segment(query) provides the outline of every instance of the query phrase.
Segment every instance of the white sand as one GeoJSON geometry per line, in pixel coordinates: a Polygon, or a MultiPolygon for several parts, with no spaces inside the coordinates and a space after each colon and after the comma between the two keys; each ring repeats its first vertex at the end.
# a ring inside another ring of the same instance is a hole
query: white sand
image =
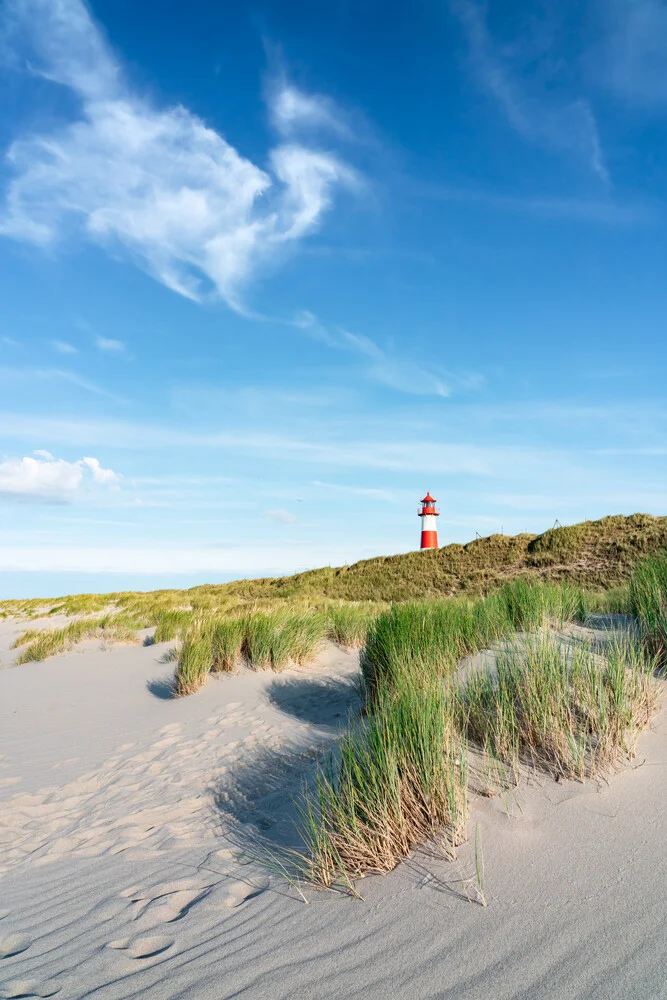
{"type": "MultiPolygon", "coordinates": [[[[312,766],[312,749],[332,741],[354,703],[357,657],[329,647],[312,668],[277,675],[246,672],[213,680],[189,700],[165,697],[173,665],[158,662],[166,646],[126,646],[103,652],[96,643],[44,662],[0,671],[0,997],[125,998],[337,998],[457,998],[563,998],[567,1000],[639,1000],[667,997],[667,781],[667,721],[663,712],[641,740],[636,766],[599,785],[535,781],[523,787],[513,801],[473,801],[470,841],[451,864],[424,850],[389,876],[361,881],[365,902],[307,889],[308,905],[278,876],[251,859],[260,844],[292,843],[292,798],[312,766]],[[468,901],[476,821],[482,833],[488,908],[468,901]]],[[[0,662],[8,666],[10,635],[26,623],[0,623],[0,662]]]]}

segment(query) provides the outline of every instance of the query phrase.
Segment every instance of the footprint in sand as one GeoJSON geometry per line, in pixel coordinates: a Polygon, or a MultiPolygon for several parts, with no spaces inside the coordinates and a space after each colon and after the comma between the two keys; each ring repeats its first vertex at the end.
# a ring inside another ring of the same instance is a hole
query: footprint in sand
{"type": "Polygon", "coordinates": [[[174,944],[173,939],[162,936],[138,936],[134,938],[118,940],[109,942],[108,947],[117,950],[125,951],[131,957],[137,959],[141,959],[153,957],[165,951],[174,944]]]}
{"type": "Polygon", "coordinates": [[[8,958],[26,951],[30,947],[32,943],[31,939],[25,935],[18,934],[14,934],[0,939],[0,959],[8,958]]]}
{"type": "Polygon", "coordinates": [[[35,980],[13,980],[0,984],[0,1000],[18,1000],[18,998],[47,998],[55,995],[62,989],[59,985],[52,983],[51,984],[35,980]]]}
{"type": "Polygon", "coordinates": [[[229,881],[225,883],[223,891],[224,893],[224,905],[231,908],[237,907],[262,894],[269,886],[269,879],[259,881],[255,884],[239,881],[229,881]]]}
{"type": "Polygon", "coordinates": [[[168,923],[172,923],[181,920],[189,913],[192,908],[209,894],[210,890],[206,888],[201,890],[182,890],[173,892],[166,896],[161,896],[153,900],[149,900],[142,908],[135,918],[145,930],[158,927],[168,923]]]}
{"type": "Polygon", "coordinates": [[[130,904],[127,900],[119,897],[109,897],[93,906],[88,912],[88,916],[93,918],[94,923],[100,922],[112,919],[118,916],[129,908],[130,904]]]}

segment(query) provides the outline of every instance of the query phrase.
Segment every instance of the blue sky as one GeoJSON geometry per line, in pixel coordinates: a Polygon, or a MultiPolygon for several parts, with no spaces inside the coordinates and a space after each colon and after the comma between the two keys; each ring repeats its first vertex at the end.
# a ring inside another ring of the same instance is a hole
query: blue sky
{"type": "Polygon", "coordinates": [[[285,0],[245,4],[56,0],[5,0],[0,18],[0,597],[169,586],[287,572],[418,547],[417,501],[428,489],[440,500],[440,544],[503,530],[510,533],[636,510],[665,514],[666,255],[667,4],[659,0],[516,2],[457,0],[323,5],[285,0]]]}

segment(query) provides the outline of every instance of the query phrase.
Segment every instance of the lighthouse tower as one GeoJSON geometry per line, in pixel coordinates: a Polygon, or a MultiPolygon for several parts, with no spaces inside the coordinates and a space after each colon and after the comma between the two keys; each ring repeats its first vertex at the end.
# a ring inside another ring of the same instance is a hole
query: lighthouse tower
{"type": "Polygon", "coordinates": [[[438,540],[436,519],[439,515],[435,508],[436,500],[428,492],[425,497],[420,501],[421,508],[418,512],[418,516],[422,518],[421,533],[421,549],[427,549],[438,548],[438,540]]]}

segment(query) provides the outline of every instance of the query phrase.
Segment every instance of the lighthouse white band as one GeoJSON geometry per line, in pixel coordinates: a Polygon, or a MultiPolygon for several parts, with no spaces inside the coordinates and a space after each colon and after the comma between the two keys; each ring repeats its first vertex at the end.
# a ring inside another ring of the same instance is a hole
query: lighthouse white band
{"type": "Polygon", "coordinates": [[[431,531],[437,531],[436,516],[431,514],[421,515],[421,528],[422,532],[431,531]]]}

